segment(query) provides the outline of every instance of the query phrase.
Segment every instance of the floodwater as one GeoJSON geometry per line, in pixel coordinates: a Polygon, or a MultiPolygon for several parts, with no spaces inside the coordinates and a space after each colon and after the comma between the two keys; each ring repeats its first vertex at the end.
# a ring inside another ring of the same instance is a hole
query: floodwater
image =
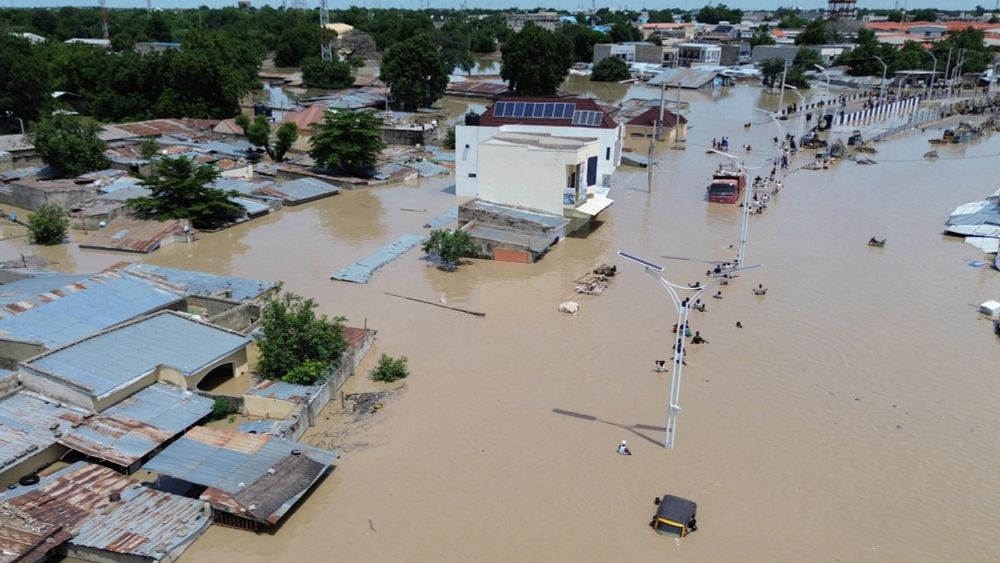
{"type": "MultiPolygon", "coordinates": [[[[750,167],[763,163],[774,131],[753,108],[777,103],[757,88],[741,86],[720,95],[684,92],[691,105],[687,151],[661,151],[650,194],[644,170],[623,168],[613,179],[613,205],[589,237],[567,239],[535,265],[473,261],[454,273],[437,271],[412,250],[362,285],[330,281],[328,275],[455,205],[450,178],[351,192],[158,251],[144,260],[157,264],[284,281],[287,289],[315,298],[323,311],[379,330],[377,343],[365,366],[381,353],[408,356],[412,374],[380,413],[338,435],[345,453],[338,467],[273,534],[258,535],[214,526],[182,557],[182,563],[229,561],[650,561],[669,557],[676,561],[995,562],[1000,541],[997,470],[1000,463],[999,342],[972,305],[1000,295],[1000,272],[969,267],[982,253],[940,233],[952,208],[994,192],[1000,137],[941,149],[937,162],[920,158],[940,129],[916,132],[879,145],[875,167],[843,162],[826,171],[795,171],[765,214],[751,217],[747,260],[765,266],[732,282],[690,322],[711,344],[689,347],[675,450],[661,448],[669,375],[653,372],[653,360],[668,359],[675,313],[656,280],[614,255],[622,249],[666,265],[666,277],[682,285],[705,278],[706,261],[732,259],[740,222],[740,208],[704,202],[705,183],[721,157],[704,153],[712,137],[729,136],[734,147],[751,144],[750,167]],[[700,531],[679,542],[651,533],[652,499],[667,492],[696,500],[700,531]],[[618,264],[619,274],[601,296],[574,295],[573,278],[603,261],[618,264]],[[484,312],[483,318],[387,296],[386,291],[484,312]],[[582,305],[577,316],[557,313],[557,304],[571,298],[582,305]],[[615,445],[627,439],[634,456],[615,456],[615,445]],[[870,236],[889,239],[882,250],[865,245],[870,236]],[[770,290],[763,298],[750,292],[760,282],[770,290]]],[[[39,251],[61,270],[89,272],[131,257],[65,246],[39,251]]],[[[15,237],[0,243],[0,260],[36,250],[15,237]]],[[[361,376],[347,383],[347,393],[376,388],[361,376]]],[[[329,428],[315,428],[307,437],[319,443],[329,428]]]]}

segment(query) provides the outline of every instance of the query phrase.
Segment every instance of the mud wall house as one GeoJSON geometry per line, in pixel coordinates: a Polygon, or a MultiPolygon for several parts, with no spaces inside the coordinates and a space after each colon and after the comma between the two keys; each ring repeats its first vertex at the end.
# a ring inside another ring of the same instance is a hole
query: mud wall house
{"type": "Polygon", "coordinates": [[[77,275],[43,274],[0,285],[0,366],[14,368],[22,361],[68,344],[109,328],[158,311],[184,308],[184,297],[182,293],[167,290],[149,281],[108,271],[92,276],[77,275]]]}
{"type": "Polygon", "coordinates": [[[464,124],[456,127],[456,194],[460,196],[477,197],[481,178],[479,154],[482,143],[501,133],[530,133],[548,135],[553,137],[594,138],[598,140],[598,158],[596,163],[597,185],[609,187],[611,176],[621,161],[623,130],[594,100],[579,98],[505,98],[490,106],[482,115],[468,114],[464,124]]]}
{"type": "Polygon", "coordinates": [[[268,435],[244,433],[200,426],[193,428],[147,463],[144,468],[158,474],[157,486],[161,488],[188,488],[191,494],[211,504],[214,520],[217,524],[258,532],[276,525],[333,467],[338,455],[328,451],[268,435]]]}
{"type": "Polygon", "coordinates": [[[60,528],[69,537],[60,551],[73,558],[102,563],[172,563],[211,525],[211,510],[205,502],[155,490],[105,467],[83,462],[77,462],[41,480],[38,484],[6,491],[0,495],[0,499],[38,521],[60,528]]]}
{"type": "Polygon", "coordinates": [[[460,205],[458,212],[458,224],[460,229],[468,233],[473,241],[476,257],[501,261],[524,263],[532,263],[544,256],[551,247],[565,237],[570,220],[565,217],[498,205],[478,200],[473,200],[460,205]]]}
{"type": "MultiPolygon", "coordinates": [[[[15,484],[23,477],[33,474],[59,460],[70,450],[58,441],[66,434],[70,432],[90,414],[84,409],[50,399],[16,386],[13,392],[8,392],[0,398],[0,489],[15,484]]],[[[6,372],[8,379],[16,382],[16,376],[11,372],[6,372]]]]}
{"type": "Polygon", "coordinates": [[[11,185],[9,204],[36,212],[45,203],[55,204],[65,211],[69,211],[80,204],[94,197],[99,193],[96,188],[88,185],[81,185],[69,180],[14,181],[11,185]]]}
{"type": "Polygon", "coordinates": [[[163,311],[74,342],[30,359],[21,363],[21,380],[26,388],[58,400],[100,412],[158,381],[165,382],[184,389],[210,391],[235,378],[247,377],[251,363],[255,359],[256,347],[251,338],[232,331],[219,328],[172,311],[163,311]]]}
{"type": "Polygon", "coordinates": [[[685,117],[669,111],[664,110],[662,124],[660,118],[660,108],[654,107],[648,109],[626,121],[625,126],[626,135],[631,138],[637,137],[648,138],[658,134],[662,140],[673,143],[680,139],[686,138],[688,121],[685,117]]]}

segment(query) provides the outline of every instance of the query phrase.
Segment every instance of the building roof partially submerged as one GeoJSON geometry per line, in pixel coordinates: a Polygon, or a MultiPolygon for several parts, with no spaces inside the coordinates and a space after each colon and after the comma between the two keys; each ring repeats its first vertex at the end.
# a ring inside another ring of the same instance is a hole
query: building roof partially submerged
{"type": "Polygon", "coordinates": [[[260,188],[255,191],[255,195],[281,198],[286,205],[296,205],[312,201],[337,194],[341,189],[330,183],[313,178],[300,178],[291,181],[260,188]]]}
{"type": "Polygon", "coordinates": [[[184,296],[159,287],[145,280],[112,272],[104,272],[93,276],[43,275],[24,279],[0,286],[0,338],[42,343],[47,348],[60,346],[132,319],[170,306],[181,301],[184,296]]]}
{"type": "Polygon", "coordinates": [[[45,560],[67,540],[71,537],[62,527],[38,520],[16,507],[6,502],[0,502],[0,563],[32,563],[45,560]]]}
{"type": "Polygon", "coordinates": [[[650,86],[660,86],[664,84],[669,88],[699,89],[711,85],[718,78],[725,80],[725,77],[721,70],[713,68],[695,67],[689,68],[664,69],[646,83],[650,86]]]}
{"type": "Polygon", "coordinates": [[[169,311],[164,311],[142,319],[105,331],[38,356],[23,363],[24,367],[43,376],[82,390],[93,397],[101,398],[129,385],[163,366],[168,366],[186,378],[251,343],[248,337],[195,320],[185,315],[169,311]]]}
{"type": "Polygon", "coordinates": [[[80,248],[146,253],[153,252],[162,245],[173,241],[176,237],[183,237],[188,226],[186,221],[177,219],[161,221],[137,219],[129,217],[120,217],[111,221],[104,227],[79,243],[80,248]]]}
{"type": "Polygon", "coordinates": [[[143,263],[135,263],[124,267],[122,271],[132,275],[162,283],[187,295],[224,298],[242,302],[255,299],[277,286],[274,282],[214,274],[204,272],[171,268],[143,263]]]}
{"type": "MultiPolygon", "coordinates": [[[[629,126],[648,127],[652,127],[656,126],[660,119],[660,108],[650,108],[627,120],[625,124],[629,126]]],[[[683,124],[689,122],[683,115],[679,116],[675,113],[663,110],[663,125],[668,128],[672,128],[677,126],[678,121],[683,124]]]]}
{"type": "Polygon", "coordinates": [[[174,561],[211,523],[211,513],[205,502],[154,490],[105,467],[83,462],[78,462],[43,479],[39,484],[7,491],[0,496],[10,504],[37,520],[62,527],[71,534],[70,544],[116,554],[136,556],[156,561],[163,560],[174,561]]]}
{"type": "Polygon", "coordinates": [[[569,220],[562,216],[552,215],[529,210],[495,204],[479,200],[472,200],[460,206],[459,213],[461,217],[463,209],[486,214],[493,217],[491,225],[504,225],[503,217],[508,217],[531,224],[536,225],[545,230],[561,229],[568,224],[569,220]]]}
{"type": "Polygon", "coordinates": [[[250,434],[208,427],[195,427],[152,459],[144,468],[157,473],[206,487],[200,498],[207,501],[216,509],[262,525],[275,525],[313,485],[331,468],[338,457],[335,453],[268,435],[250,434]]]}
{"type": "Polygon", "coordinates": [[[18,465],[24,459],[56,443],[66,433],[71,432],[73,427],[83,421],[87,411],[44,398],[31,392],[23,390],[0,400],[0,473],[18,465]]]}
{"type": "Polygon", "coordinates": [[[300,385],[277,380],[264,380],[252,389],[243,394],[248,395],[303,404],[308,404],[313,396],[321,391],[321,386],[315,385],[300,385]]]}
{"type": "Polygon", "coordinates": [[[445,93],[448,95],[452,95],[472,97],[495,98],[509,93],[510,89],[507,83],[477,80],[460,80],[450,82],[446,88],[445,93]]]}
{"type": "Polygon", "coordinates": [[[62,445],[95,459],[99,459],[127,468],[148,455],[207,416],[212,411],[213,401],[193,392],[162,383],[158,383],[143,389],[101,413],[88,418],[70,434],[63,436],[59,441],[62,445]]]}

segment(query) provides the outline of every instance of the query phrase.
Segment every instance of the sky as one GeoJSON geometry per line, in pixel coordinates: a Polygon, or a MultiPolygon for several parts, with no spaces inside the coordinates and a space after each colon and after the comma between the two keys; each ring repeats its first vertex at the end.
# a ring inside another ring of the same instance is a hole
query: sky
{"type": "MultiPolygon", "coordinates": [[[[939,8],[951,10],[972,10],[978,3],[989,9],[996,7],[996,0],[858,0],[859,7],[874,9],[891,9],[898,4],[909,9],[926,8],[939,8]]],[[[469,7],[500,9],[509,7],[532,8],[539,5],[564,10],[574,10],[590,6],[590,0],[466,0],[469,7]]],[[[462,0],[366,0],[345,1],[327,0],[331,9],[344,8],[352,5],[410,8],[426,7],[428,1],[432,7],[455,8],[462,6],[462,0]]],[[[644,7],[695,9],[707,4],[709,0],[612,0],[595,3],[599,7],[603,6],[638,10],[644,7]]],[[[794,6],[804,9],[826,7],[826,0],[725,0],[712,2],[742,9],[772,9],[781,6],[794,6]]],[[[97,0],[0,0],[0,6],[29,7],[94,6],[98,4],[97,0]]],[[[163,9],[180,8],[189,8],[205,5],[213,7],[236,6],[236,0],[152,0],[152,5],[163,9]]],[[[145,7],[145,0],[107,0],[108,8],[145,7]]],[[[272,5],[280,6],[283,0],[251,0],[254,6],[272,5]]],[[[319,0],[304,0],[309,7],[319,6],[319,0]]],[[[296,0],[287,0],[289,6],[296,0]]]]}

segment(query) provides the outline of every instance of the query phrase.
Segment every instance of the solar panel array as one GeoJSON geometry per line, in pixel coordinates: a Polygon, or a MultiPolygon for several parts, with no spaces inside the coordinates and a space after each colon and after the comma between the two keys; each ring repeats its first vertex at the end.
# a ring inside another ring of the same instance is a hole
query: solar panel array
{"type": "Polygon", "coordinates": [[[595,126],[601,124],[603,117],[603,112],[591,111],[581,111],[583,110],[574,112],[572,119],[572,124],[577,125],[595,126]]]}
{"type": "Polygon", "coordinates": [[[567,119],[576,115],[575,103],[531,102],[497,102],[494,107],[493,115],[497,117],[514,118],[548,118],[567,119]]]}

